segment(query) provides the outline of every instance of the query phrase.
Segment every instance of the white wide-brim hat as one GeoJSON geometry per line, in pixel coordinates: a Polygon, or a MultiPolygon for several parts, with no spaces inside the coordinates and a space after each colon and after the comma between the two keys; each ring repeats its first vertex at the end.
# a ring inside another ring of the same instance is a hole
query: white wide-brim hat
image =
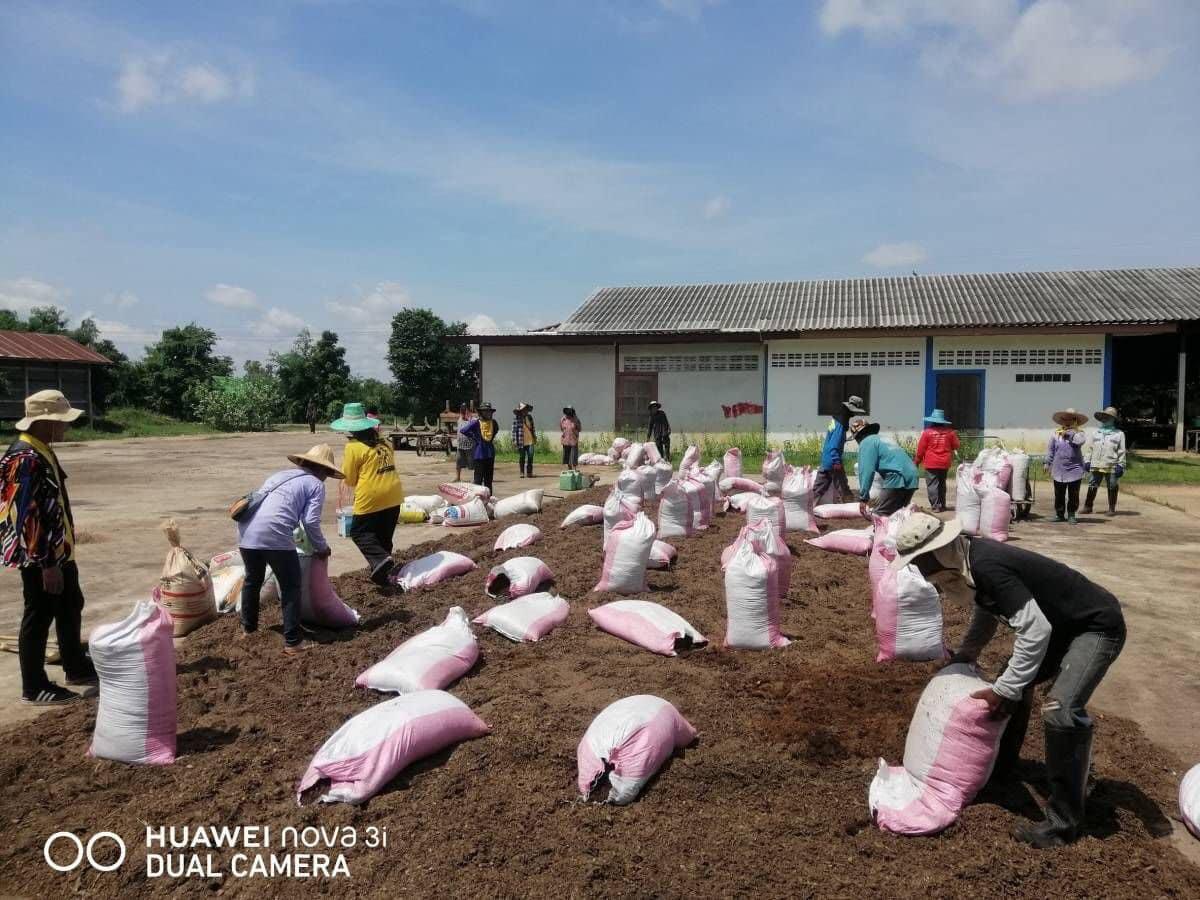
{"type": "Polygon", "coordinates": [[[83,410],[72,407],[63,393],[57,390],[44,390],[27,397],[24,403],[25,417],[18,421],[14,427],[20,432],[26,431],[35,421],[52,421],[68,423],[74,422],[83,414],[83,410]]]}
{"type": "Polygon", "coordinates": [[[895,538],[896,557],[890,565],[891,569],[901,569],[910,563],[917,557],[940,548],[950,543],[962,533],[962,524],[957,519],[945,521],[925,512],[914,512],[901,526],[895,538]]]}

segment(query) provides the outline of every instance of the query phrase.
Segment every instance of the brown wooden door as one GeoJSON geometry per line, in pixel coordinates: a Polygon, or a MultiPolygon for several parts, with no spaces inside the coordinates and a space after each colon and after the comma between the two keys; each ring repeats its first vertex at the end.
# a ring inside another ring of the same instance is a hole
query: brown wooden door
{"type": "Polygon", "coordinates": [[[648,427],[650,411],[647,405],[657,397],[658,373],[618,373],[616,380],[616,420],[614,424],[616,433],[634,432],[644,435],[648,427]]]}

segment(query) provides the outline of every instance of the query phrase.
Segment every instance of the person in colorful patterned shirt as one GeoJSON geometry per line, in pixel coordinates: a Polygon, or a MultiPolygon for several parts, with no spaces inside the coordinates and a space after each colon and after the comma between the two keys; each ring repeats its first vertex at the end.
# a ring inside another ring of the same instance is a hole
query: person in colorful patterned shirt
{"type": "Polygon", "coordinates": [[[96,671],[81,645],[81,616],[84,604],[75,557],[75,533],[65,474],[54,453],[53,444],[62,440],[69,425],[81,415],[58,390],[46,390],[25,399],[25,417],[16,423],[17,438],[0,459],[0,562],[21,572],[24,606],[18,641],[22,686],[21,703],[38,706],[62,705],[78,700],[81,695],[51,682],[43,668],[50,623],[54,622],[67,685],[86,686],[97,684],[96,671]]]}

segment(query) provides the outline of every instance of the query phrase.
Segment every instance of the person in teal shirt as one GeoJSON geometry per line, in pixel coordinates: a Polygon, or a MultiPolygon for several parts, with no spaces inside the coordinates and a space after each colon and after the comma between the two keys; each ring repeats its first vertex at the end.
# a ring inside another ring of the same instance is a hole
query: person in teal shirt
{"type": "Polygon", "coordinates": [[[851,438],[858,444],[858,470],[860,509],[865,518],[870,511],[876,515],[889,515],[908,505],[918,485],[918,471],[916,465],[906,452],[898,446],[882,441],[878,435],[879,425],[860,417],[850,421],[851,438]],[[881,479],[883,488],[878,503],[868,511],[871,487],[877,474],[881,479]]]}

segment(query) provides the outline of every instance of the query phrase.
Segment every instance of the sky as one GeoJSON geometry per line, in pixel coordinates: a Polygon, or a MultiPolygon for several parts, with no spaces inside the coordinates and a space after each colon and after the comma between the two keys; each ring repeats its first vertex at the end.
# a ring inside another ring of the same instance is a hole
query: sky
{"type": "Polygon", "coordinates": [[[97,320],[104,334],[134,356],[170,325],[196,321],[220,334],[220,350],[239,362],[288,348],[300,327],[338,332],[356,374],[388,377],[384,357],[390,316],[403,307],[425,307],[486,334],[561,322],[596,286],[854,277],[891,274],[1200,265],[1200,3],[1184,0],[212,0],[200,3],[0,1],[0,306],[23,312],[46,302],[97,320]]]}

